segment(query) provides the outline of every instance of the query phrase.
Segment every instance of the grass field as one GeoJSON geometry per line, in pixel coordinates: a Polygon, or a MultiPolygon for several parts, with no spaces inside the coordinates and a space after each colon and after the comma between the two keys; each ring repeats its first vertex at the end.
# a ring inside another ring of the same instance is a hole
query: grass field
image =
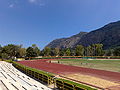
{"type": "Polygon", "coordinates": [[[60,60],[54,61],[51,62],[58,63],[58,61],[59,61],[60,64],[62,64],[76,66],[84,67],[97,69],[110,71],[119,72],[120,72],[120,60],[98,60],[94,59],[96,60],[82,59],[62,59],[60,60]]]}

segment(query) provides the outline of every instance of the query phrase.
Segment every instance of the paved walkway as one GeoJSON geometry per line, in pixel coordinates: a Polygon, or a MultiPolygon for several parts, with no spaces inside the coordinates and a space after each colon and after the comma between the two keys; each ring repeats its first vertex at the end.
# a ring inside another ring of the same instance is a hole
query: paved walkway
{"type": "Polygon", "coordinates": [[[0,90],[53,90],[44,85],[31,78],[26,75],[22,73],[18,70],[12,66],[12,64],[6,62],[0,61],[0,90]]]}

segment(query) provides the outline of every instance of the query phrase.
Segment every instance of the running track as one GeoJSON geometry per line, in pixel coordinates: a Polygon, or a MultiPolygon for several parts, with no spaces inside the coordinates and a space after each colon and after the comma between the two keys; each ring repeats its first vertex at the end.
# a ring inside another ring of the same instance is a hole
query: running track
{"type": "MultiPolygon", "coordinates": [[[[117,82],[120,82],[120,73],[116,72],[112,72],[108,71],[100,70],[93,69],[80,67],[75,66],[71,66],[59,64],[46,62],[47,60],[48,62],[48,59],[44,59],[45,60],[39,60],[25,61],[19,61],[18,63],[31,67],[42,70],[53,73],[58,74],[63,74],[61,75],[72,73],[78,73],[90,75],[98,77],[105,79],[110,80],[117,82]]],[[[50,60],[52,59],[49,59],[49,61],[50,60]]]]}

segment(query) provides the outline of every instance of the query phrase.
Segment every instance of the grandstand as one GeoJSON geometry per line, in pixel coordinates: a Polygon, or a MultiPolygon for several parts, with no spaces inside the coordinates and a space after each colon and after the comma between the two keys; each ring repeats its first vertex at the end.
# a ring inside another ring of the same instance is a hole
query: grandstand
{"type": "Polygon", "coordinates": [[[6,62],[0,61],[0,90],[53,90],[44,85],[39,82],[38,82],[35,80],[29,77],[12,66],[12,64],[6,62]]]}

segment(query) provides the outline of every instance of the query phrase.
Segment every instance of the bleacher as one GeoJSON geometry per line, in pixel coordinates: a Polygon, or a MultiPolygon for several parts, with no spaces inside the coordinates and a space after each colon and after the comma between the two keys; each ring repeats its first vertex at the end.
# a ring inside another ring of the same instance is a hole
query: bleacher
{"type": "Polygon", "coordinates": [[[12,64],[6,62],[0,61],[0,90],[53,90],[44,85],[39,82],[38,82],[35,80],[29,77],[12,66],[12,64]]]}

